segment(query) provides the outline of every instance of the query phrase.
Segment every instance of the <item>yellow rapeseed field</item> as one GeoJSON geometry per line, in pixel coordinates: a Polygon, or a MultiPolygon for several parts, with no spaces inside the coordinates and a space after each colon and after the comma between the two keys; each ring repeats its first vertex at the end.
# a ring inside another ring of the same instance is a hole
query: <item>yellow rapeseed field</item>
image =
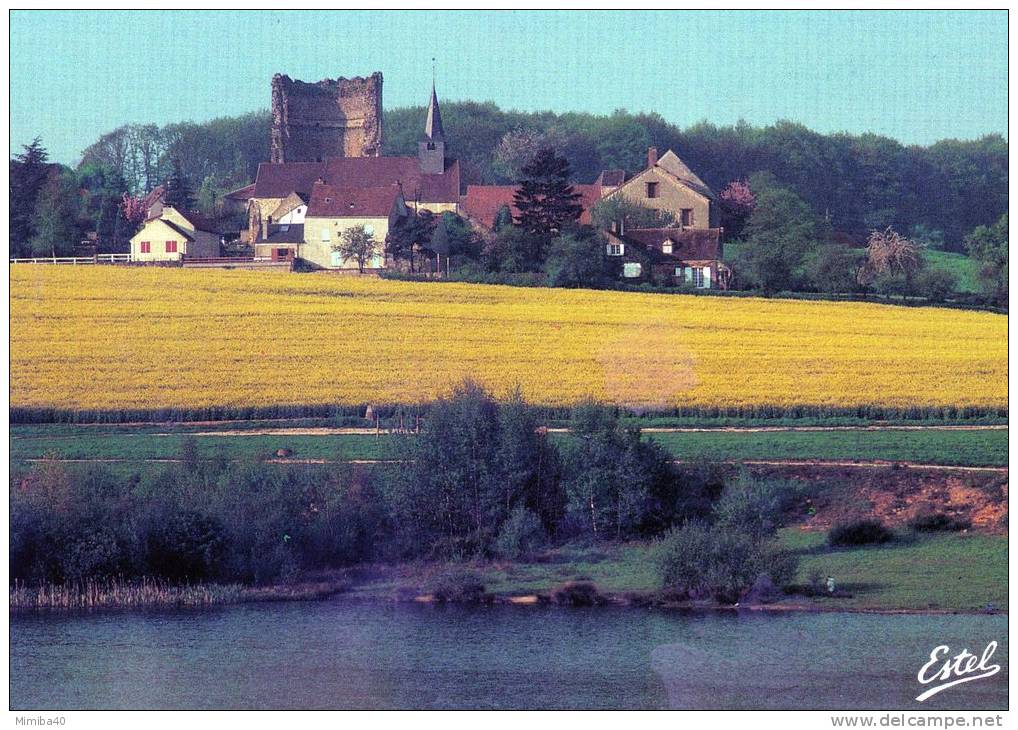
{"type": "Polygon", "coordinates": [[[111,267],[12,266],[11,270],[11,406],[85,409],[387,403],[428,401],[468,375],[503,395],[517,384],[532,403],[567,405],[589,396],[630,406],[958,406],[1003,407],[1007,398],[1007,317],[989,313],[865,304],[725,298],[390,281],[323,274],[111,267]]]}

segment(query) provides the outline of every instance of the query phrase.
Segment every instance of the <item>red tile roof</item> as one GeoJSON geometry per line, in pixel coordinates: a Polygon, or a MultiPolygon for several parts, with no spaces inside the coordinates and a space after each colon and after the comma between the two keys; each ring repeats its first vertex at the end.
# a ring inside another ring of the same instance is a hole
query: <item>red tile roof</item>
{"type": "Polygon", "coordinates": [[[241,201],[246,201],[253,195],[255,187],[255,183],[253,183],[229,192],[224,195],[225,198],[241,201]]]}
{"type": "Polygon", "coordinates": [[[673,250],[669,257],[679,260],[714,260],[722,258],[721,228],[704,229],[657,228],[653,229],[627,229],[621,238],[641,245],[656,256],[665,259],[670,255],[662,253],[662,243],[669,238],[673,243],[673,250]]]}
{"type": "Polygon", "coordinates": [[[385,187],[398,183],[402,185],[405,198],[409,201],[416,200],[427,203],[454,202],[459,198],[460,170],[458,160],[447,161],[446,171],[442,175],[421,173],[418,157],[349,157],[330,159],[324,162],[265,163],[259,164],[253,198],[283,198],[293,192],[308,195],[317,180],[335,187],[347,188],[385,187]]]}
{"type": "MultiPolygon", "coordinates": [[[[509,206],[514,217],[518,215],[518,211],[513,203],[517,185],[487,186],[468,185],[466,194],[460,200],[464,215],[489,229],[493,227],[495,218],[499,210],[505,205],[509,206]]],[[[590,224],[590,209],[601,197],[601,185],[573,185],[574,191],[581,195],[580,203],[584,208],[579,220],[580,224],[590,224]]]]}
{"type": "Polygon", "coordinates": [[[325,163],[317,162],[292,162],[290,163],[261,163],[258,168],[253,197],[258,198],[285,198],[292,192],[309,194],[315,181],[323,177],[325,170],[325,163]]]}
{"type": "Polygon", "coordinates": [[[603,170],[598,177],[594,184],[602,186],[616,187],[621,185],[625,182],[626,174],[624,170],[620,169],[613,169],[611,170],[603,170]]]}
{"type": "Polygon", "coordinates": [[[196,230],[214,233],[220,233],[219,227],[213,220],[193,211],[188,211],[180,210],[175,208],[181,216],[190,222],[194,226],[196,230]]]}
{"type": "Polygon", "coordinates": [[[388,217],[400,192],[398,186],[392,185],[384,187],[335,187],[321,183],[314,183],[306,216],[311,217],[364,217],[375,218],[388,217]]]}

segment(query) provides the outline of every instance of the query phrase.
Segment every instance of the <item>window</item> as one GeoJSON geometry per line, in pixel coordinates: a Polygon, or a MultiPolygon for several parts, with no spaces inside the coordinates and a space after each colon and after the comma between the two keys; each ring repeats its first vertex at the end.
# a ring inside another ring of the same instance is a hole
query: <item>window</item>
{"type": "Polygon", "coordinates": [[[686,280],[691,282],[695,288],[710,288],[710,267],[693,267],[691,270],[691,276],[686,280]]]}
{"type": "Polygon", "coordinates": [[[673,241],[667,238],[662,244],[662,252],[665,254],[673,254],[673,241]]]}
{"type": "Polygon", "coordinates": [[[366,235],[373,236],[374,234],[374,228],[372,224],[367,224],[362,227],[366,235]]]}
{"type": "Polygon", "coordinates": [[[646,182],[646,198],[658,198],[658,182],[646,182]]]}
{"type": "Polygon", "coordinates": [[[320,232],[322,242],[330,242],[330,232],[327,226],[321,228],[321,234],[320,232]]]}
{"type": "Polygon", "coordinates": [[[608,243],[606,248],[606,252],[608,256],[620,256],[624,255],[624,244],[620,243],[608,243]]]}
{"type": "Polygon", "coordinates": [[[151,253],[151,242],[147,241],[142,241],[140,244],[140,253],[151,253]]]}
{"type": "Polygon", "coordinates": [[[289,224],[282,224],[278,227],[280,232],[285,232],[289,231],[289,224]]]}
{"type": "Polygon", "coordinates": [[[626,278],[636,278],[642,275],[642,264],[635,262],[628,262],[623,264],[623,276],[626,278]]]}
{"type": "Polygon", "coordinates": [[[674,270],[674,277],[678,279],[683,279],[684,277],[685,267],[681,266],[676,266],[674,270]]]}
{"type": "Polygon", "coordinates": [[[165,253],[177,253],[177,241],[165,241],[165,253]]]}
{"type": "Polygon", "coordinates": [[[680,224],[684,227],[689,227],[693,226],[694,222],[693,209],[681,209],[680,220],[680,224]]]}

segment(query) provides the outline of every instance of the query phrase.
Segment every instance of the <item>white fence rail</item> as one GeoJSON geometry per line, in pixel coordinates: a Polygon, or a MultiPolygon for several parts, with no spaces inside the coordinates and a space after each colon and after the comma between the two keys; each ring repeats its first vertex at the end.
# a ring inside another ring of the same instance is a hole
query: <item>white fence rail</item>
{"type": "Polygon", "coordinates": [[[10,264],[42,264],[65,265],[88,265],[122,263],[130,263],[133,259],[131,254],[99,254],[89,257],[51,257],[17,258],[10,259],[10,264]]]}

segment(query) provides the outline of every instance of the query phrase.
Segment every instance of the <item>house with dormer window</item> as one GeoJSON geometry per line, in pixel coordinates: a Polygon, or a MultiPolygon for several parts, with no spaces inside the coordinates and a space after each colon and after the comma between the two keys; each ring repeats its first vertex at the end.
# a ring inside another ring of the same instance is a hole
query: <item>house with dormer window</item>
{"type": "Polygon", "coordinates": [[[606,233],[606,256],[619,261],[622,279],[636,282],[647,281],[662,285],[683,286],[699,289],[726,289],[730,281],[731,271],[723,262],[723,245],[720,228],[696,229],[673,227],[669,228],[632,229],[606,233]]]}

